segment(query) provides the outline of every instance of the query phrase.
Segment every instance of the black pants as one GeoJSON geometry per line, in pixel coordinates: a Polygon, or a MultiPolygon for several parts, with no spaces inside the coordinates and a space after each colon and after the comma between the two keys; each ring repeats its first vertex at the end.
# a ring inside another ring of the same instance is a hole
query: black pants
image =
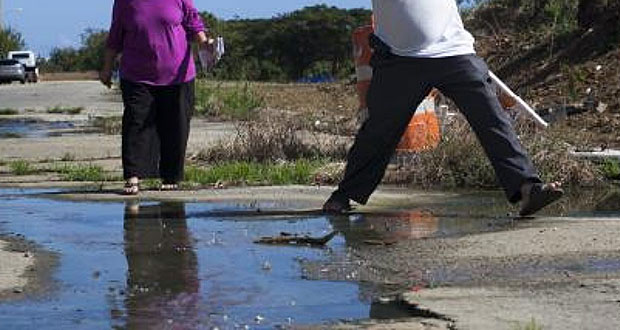
{"type": "Polygon", "coordinates": [[[480,58],[474,55],[468,55],[443,58],[416,58],[402,57],[390,54],[380,55],[375,54],[371,62],[374,72],[368,95],[369,118],[362,126],[348,155],[344,178],[334,194],[349,198],[364,205],[383,177],[385,170],[394,151],[417,107],[431,90],[434,87],[453,100],[463,113],[476,134],[483,147],[510,202],[518,202],[521,198],[521,186],[526,182],[540,182],[539,177],[520,143],[507,115],[501,106],[492,87],[486,63],[480,58]]]}
{"type": "Polygon", "coordinates": [[[190,121],[194,108],[194,81],[170,86],[155,86],[122,80],[121,85],[124,107],[122,134],[122,156],[124,179],[134,177],[143,178],[159,176],[166,183],[176,183],[183,180],[185,156],[190,126],[190,121]]]}

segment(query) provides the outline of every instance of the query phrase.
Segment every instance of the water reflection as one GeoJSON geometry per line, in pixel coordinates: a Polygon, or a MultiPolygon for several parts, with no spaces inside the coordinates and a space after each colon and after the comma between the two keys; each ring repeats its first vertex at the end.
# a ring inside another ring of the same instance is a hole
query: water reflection
{"type": "Polygon", "coordinates": [[[125,301],[127,313],[127,328],[133,329],[156,328],[195,328],[198,324],[198,308],[200,301],[197,257],[193,247],[192,238],[187,227],[184,203],[163,203],[152,205],[143,205],[133,202],[125,205],[124,228],[125,253],[128,267],[127,284],[128,292],[125,301]]]}
{"type": "Polygon", "coordinates": [[[508,229],[514,225],[513,219],[509,217],[475,217],[471,218],[456,216],[439,216],[428,210],[418,209],[405,211],[377,213],[361,213],[348,216],[331,216],[327,218],[335,230],[341,233],[345,238],[347,245],[352,246],[361,244],[368,245],[390,245],[399,241],[408,240],[464,235],[504,229],[508,229]]]}

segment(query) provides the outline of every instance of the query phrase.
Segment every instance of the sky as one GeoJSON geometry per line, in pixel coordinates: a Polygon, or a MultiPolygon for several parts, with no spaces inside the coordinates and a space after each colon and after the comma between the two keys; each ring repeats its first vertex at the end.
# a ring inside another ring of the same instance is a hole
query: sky
{"type": "MultiPolygon", "coordinates": [[[[47,56],[54,47],[62,47],[79,46],[81,34],[88,28],[107,29],[110,22],[113,0],[0,0],[4,2],[4,23],[22,33],[28,48],[43,56],[47,56]]],[[[210,11],[220,18],[227,19],[238,17],[243,18],[267,18],[281,13],[285,13],[304,7],[323,3],[344,8],[370,8],[371,0],[322,0],[317,1],[307,0],[227,0],[223,1],[207,0],[194,0],[195,6],[201,11],[210,11]]]]}

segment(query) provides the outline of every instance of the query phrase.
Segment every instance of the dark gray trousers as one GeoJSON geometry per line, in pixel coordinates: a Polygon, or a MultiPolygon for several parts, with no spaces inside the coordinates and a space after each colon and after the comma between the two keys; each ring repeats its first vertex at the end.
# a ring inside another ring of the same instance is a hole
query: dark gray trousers
{"type": "Polygon", "coordinates": [[[121,80],[121,87],[124,105],[124,109],[122,129],[122,156],[124,179],[134,177],[145,178],[158,176],[166,183],[177,183],[183,180],[186,147],[189,135],[190,123],[194,108],[194,81],[170,86],[154,86],[125,80],[121,80]]]}
{"type": "Polygon", "coordinates": [[[393,153],[417,107],[434,87],[453,100],[464,115],[477,136],[492,165],[509,201],[515,203],[521,199],[521,186],[526,182],[540,182],[539,177],[527,155],[520,143],[508,116],[500,104],[491,83],[486,63],[480,58],[474,55],[467,55],[442,58],[418,58],[402,57],[390,54],[380,55],[375,54],[371,62],[374,72],[368,96],[369,117],[359,130],[354,143],[348,154],[345,174],[334,196],[349,198],[364,205],[382,179],[393,153]]]}

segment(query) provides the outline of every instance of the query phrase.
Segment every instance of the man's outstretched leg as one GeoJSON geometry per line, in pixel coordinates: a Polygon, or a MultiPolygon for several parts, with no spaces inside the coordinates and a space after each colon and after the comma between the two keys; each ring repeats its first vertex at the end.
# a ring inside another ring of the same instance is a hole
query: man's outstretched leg
{"type": "Polygon", "coordinates": [[[467,119],[477,136],[498,177],[500,184],[504,187],[508,200],[513,203],[521,201],[522,205],[520,216],[531,215],[564,195],[559,183],[543,184],[520,142],[508,116],[498,100],[488,74],[488,68],[483,60],[473,55],[440,59],[438,68],[444,68],[438,76],[437,87],[447,96],[453,99],[467,119]]]}
{"type": "Polygon", "coordinates": [[[381,59],[375,58],[373,63],[375,71],[368,94],[369,117],[359,130],[354,143],[347,157],[347,164],[344,176],[337,189],[323,206],[323,211],[331,213],[341,213],[350,209],[349,201],[353,200],[364,205],[383,177],[387,166],[392,155],[418,105],[430,91],[431,87],[426,82],[423,67],[418,61],[394,56],[389,56],[381,59]]]}

